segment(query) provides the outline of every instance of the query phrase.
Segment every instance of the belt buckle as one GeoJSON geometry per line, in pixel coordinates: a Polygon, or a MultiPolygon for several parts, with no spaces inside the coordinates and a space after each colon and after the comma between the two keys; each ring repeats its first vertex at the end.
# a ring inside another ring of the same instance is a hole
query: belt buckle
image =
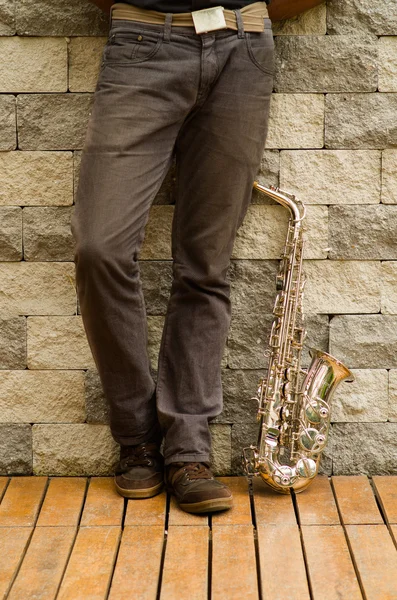
{"type": "Polygon", "coordinates": [[[228,28],[227,27],[225,19],[223,12],[225,7],[221,6],[214,6],[216,7],[207,8],[191,12],[192,17],[194,24],[195,30],[197,34],[205,33],[211,31],[228,28]]]}

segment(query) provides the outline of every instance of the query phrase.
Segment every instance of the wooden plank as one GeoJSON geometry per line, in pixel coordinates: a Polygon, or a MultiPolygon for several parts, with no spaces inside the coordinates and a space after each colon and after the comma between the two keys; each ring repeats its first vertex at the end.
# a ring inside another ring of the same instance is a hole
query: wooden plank
{"type": "Polygon", "coordinates": [[[380,503],[389,523],[393,524],[397,523],[397,476],[374,476],[373,479],[380,503]]]}
{"type": "Polygon", "coordinates": [[[123,533],[119,552],[110,590],[109,600],[124,600],[131,598],[142,600],[154,600],[156,596],[160,571],[162,553],[164,537],[164,527],[160,525],[149,526],[136,525],[125,527],[123,533]]]}
{"type": "Polygon", "coordinates": [[[344,524],[382,524],[383,520],[377,506],[376,501],[371,486],[367,477],[363,476],[333,476],[332,479],[337,501],[341,515],[344,524]]]}
{"type": "Polygon", "coordinates": [[[168,526],[176,526],[180,525],[189,526],[201,526],[208,527],[208,514],[198,514],[188,513],[179,508],[178,504],[174,496],[171,496],[170,501],[170,506],[168,522],[168,526]]]}
{"type": "Polygon", "coordinates": [[[233,495],[233,507],[227,511],[214,512],[212,518],[212,523],[213,527],[228,525],[252,525],[252,520],[248,485],[248,481],[246,477],[217,477],[218,480],[226,484],[230,489],[233,495]]]}
{"type": "Polygon", "coordinates": [[[187,598],[191,600],[207,600],[208,584],[208,560],[209,538],[209,528],[200,525],[187,527],[182,525],[169,527],[168,533],[161,590],[161,600],[174,600],[180,598],[187,598]]]}
{"type": "Polygon", "coordinates": [[[113,477],[92,477],[90,481],[81,521],[81,526],[114,526],[121,525],[124,507],[124,498],[115,490],[113,477]]]}
{"type": "Polygon", "coordinates": [[[148,526],[161,525],[164,529],[166,510],[166,500],[167,498],[165,490],[159,494],[151,498],[145,499],[133,499],[128,501],[125,521],[125,525],[132,526],[146,525],[148,526]]]}
{"type": "Polygon", "coordinates": [[[48,478],[44,476],[25,476],[23,477],[13,477],[8,486],[0,507],[0,526],[30,526],[34,525],[45,491],[46,484],[48,478]]]}
{"type": "Polygon", "coordinates": [[[301,525],[335,525],[340,524],[339,518],[330,482],[327,476],[316,476],[308,488],[303,492],[296,494],[297,503],[300,521],[301,525]]]}
{"type": "Polygon", "coordinates": [[[385,525],[347,525],[346,529],[365,593],[367,598],[371,600],[393,600],[397,598],[397,552],[390,535],[385,525]]]}
{"type": "Polygon", "coordinates": [[[109,526],[105,527],[98,526],[94,527],[80,527],[79,532],[56,600],[101,600],[106,598],[116,556],[121,529],[116,526],[109,526]]]}
{"type": "Polygon", "coordinates": [[[361,600],[362,596],[343,530],[342,526],[311,525],[302,527],[302,531],[311,585],[315,600],[339,600],[343,598],[350,600],[361,600]]]}
{"type": "Polygon", "coordinates": [[[262,524],[275,524],[292,525],[296,524],[296,518],[291,495],[286,495],[278,493],[265,484],[259,476],[253,479],[253,490],[255,511],[256,521],[257,525],[262,524]]]}
{"type": "Polygon", "coordinates": [[[39,516],[36,526],[76,526],[78,522],[83,504],[86,486],[86,478],[74,477],[57,477],[51,479],[47,491],[39,516]]]}
{"type": "Polygon", "coordinates": [[[26,547],[29,541],[33,528],[31,527],[23,527],[19,528],[13,527],[3,527],[0,532],[0,598],[5,598],[7,592],[10,586],[13,577],[20,563],[26,547]]]}
{"type": "Polygon", "coordinates": [[[213,548],[212,563],[212,600],[254,600],[259,600],[258,592],[253,527],[249,525],[219,525],[212,529],[213,548]]]}
{"type": "Polygon", "coordinates": [[[394,539],[394,543],[397,549],[397,525],[394,524],[390,526],[391,530],[391,534],[393,535],[394,539]]]}
{"type": "Polygon", "coordinates": [[[9,480],[9,478],[7,477],[0,477],[0,503],[2,499],[2,498],[9,480]]]}
{"type": "Polygon", "coordinates": [[[302,550],[298,525],[276,525],[258,525],[258,540],[260,559],[260,573],[264,597],[274,600],[285,600],[289,598],[296,600],[310,600],[309,590],[306,575],[305,565],[302,550]]]}
{"type": "Polygon", "coordinates": [[[55,599],[58,587],[61,580],[76,533],[76,527],[41,527],[35,529],[34,533],[20,569],[9,594],[8,600],[32,599],[39,600],[55,599]]]}

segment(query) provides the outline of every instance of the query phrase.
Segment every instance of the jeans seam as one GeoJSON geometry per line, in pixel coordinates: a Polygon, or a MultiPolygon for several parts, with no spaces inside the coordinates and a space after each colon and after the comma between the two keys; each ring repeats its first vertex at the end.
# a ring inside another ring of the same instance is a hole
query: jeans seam
{"type": "MultiPolygon", "coordinates": [[[[170,316],[170,312],[172,297],[172,293],[170,293],[166,314],[163,334],[164,338],[160,346],[159,353],[160,360],[158,365],[157,394],[162,390],[161,385],[163,381],[162,375],[163,371],[163,364],[165,359],[167,347],[167,336],[170,316]]],[[[179,233],[179,221],[178,217],[179,213],[178,209],[179,205],[178,199],[179,193],[179,187],[177,183],[177,191],[174,211],[175,225],[175,229],[174,244],[175,250],[173,258],[173,263],[177,262],[179,233]]],[[[180,164],[177,160],[176,169],[176,180],[178,183],[178,179],[180,168],[180,164]]],[[[182,123],[178,133],[177,139],[183,125],[182,123]]]]}

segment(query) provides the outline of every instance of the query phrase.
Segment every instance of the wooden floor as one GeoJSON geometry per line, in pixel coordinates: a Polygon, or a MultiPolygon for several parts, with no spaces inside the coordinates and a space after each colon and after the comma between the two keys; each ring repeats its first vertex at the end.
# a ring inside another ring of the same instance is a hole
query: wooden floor
{"type": "Polygon", "coordinates": [[[267,598],[274,600],[341,599],[391,600],[397,597],[397,477],[317,477],[309,489],[295,496],[283,496],[271,491],[256,477],[250,485],[245,477],[218,478],[231,486],[234,497],[234,509],[210,517],[190,515],[178,509],[173,498],[167,498],[165,492],[149,500],[124,500],[115,492],[112,477],[21,477],[0,477],[0,597],[11,600],[44,599],[75,600],[183,599],[244,600],[267,598]]]}

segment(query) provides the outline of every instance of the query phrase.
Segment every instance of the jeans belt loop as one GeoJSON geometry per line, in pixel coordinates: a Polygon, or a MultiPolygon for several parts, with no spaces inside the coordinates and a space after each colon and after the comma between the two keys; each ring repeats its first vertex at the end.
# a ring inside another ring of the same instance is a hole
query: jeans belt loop
{"type": "Polygon", "coordinates": [[[169,43],[170,41],[171,30],[172,24],[172,13],[166,13],[165,17],[164,28],[163,38],[164,42],[169,43]]]}
{"type": "Polygon", "coordinates": [[[240,9],[235,9],[234,12],[236,16],[238,31],[238,38],[244,38],[245,36],[244,26],[242,17],[240,9]]]}

